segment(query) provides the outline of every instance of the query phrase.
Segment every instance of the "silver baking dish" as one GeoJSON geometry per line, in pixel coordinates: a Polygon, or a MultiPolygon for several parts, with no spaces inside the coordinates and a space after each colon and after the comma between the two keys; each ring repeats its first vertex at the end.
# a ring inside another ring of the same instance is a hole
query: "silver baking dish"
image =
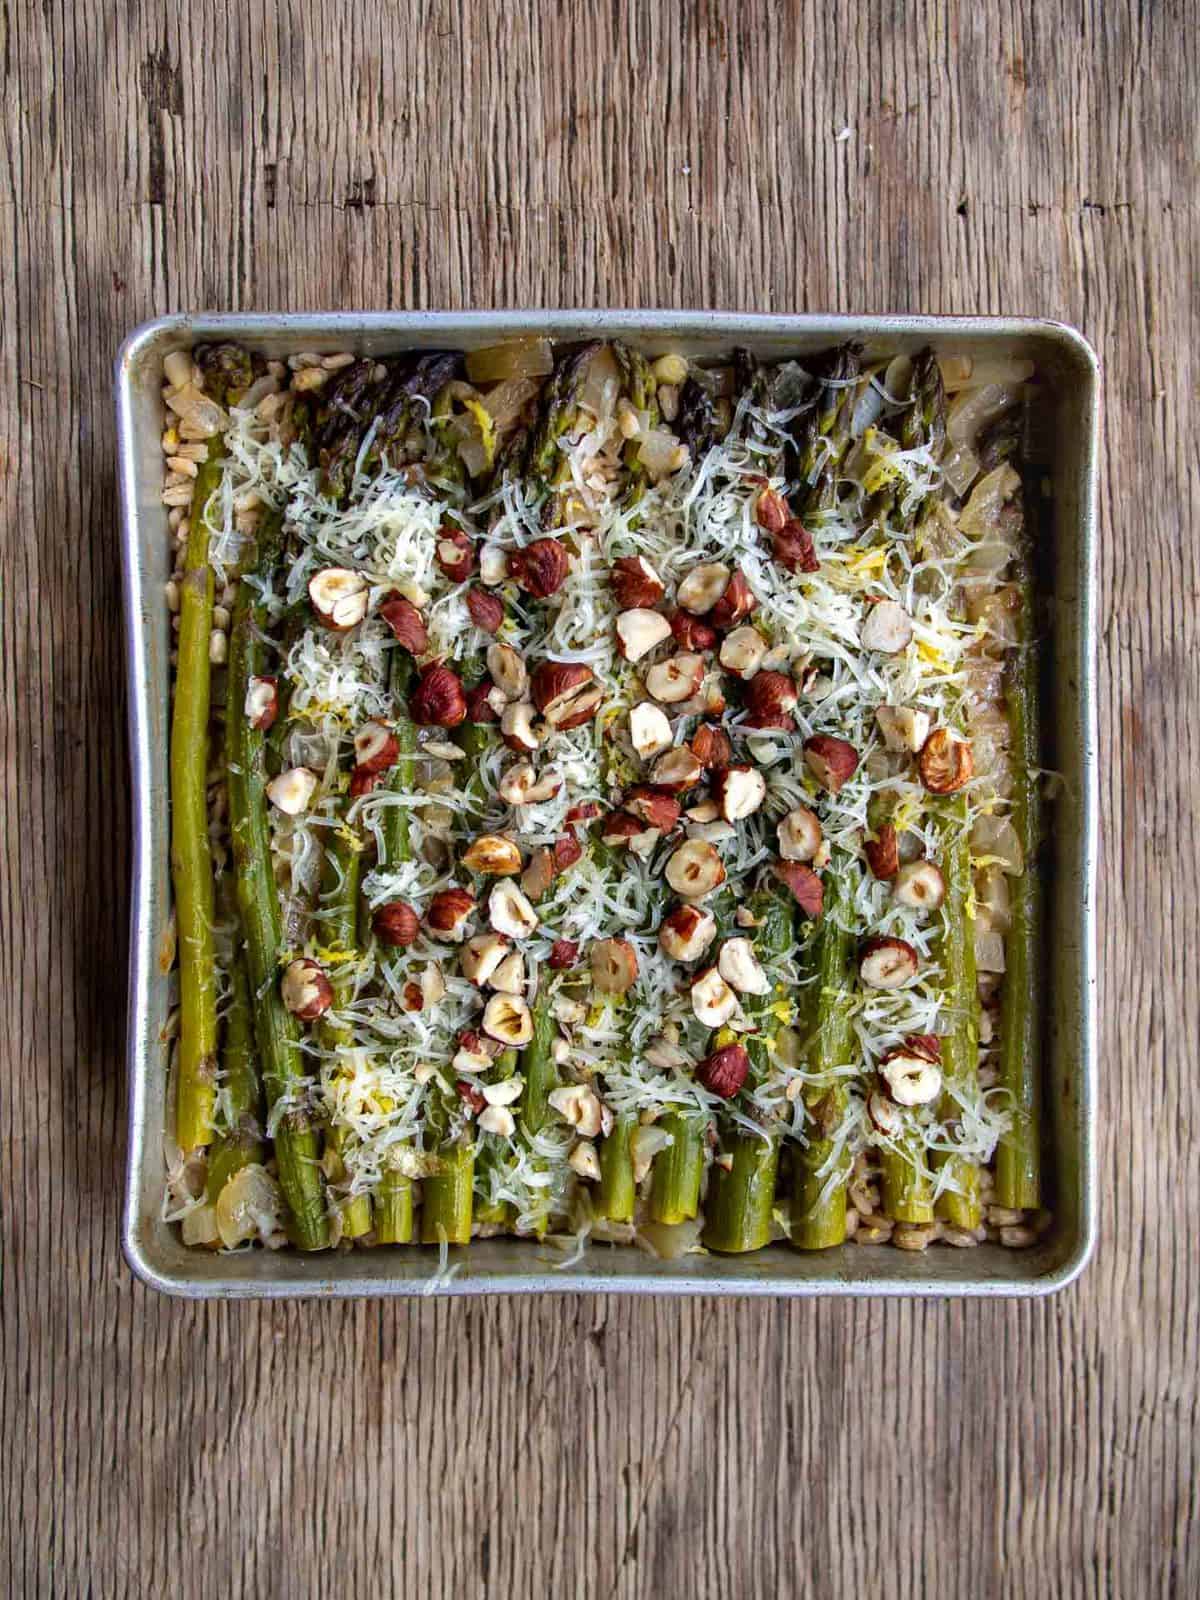
{"type": "Polygon", "coordinates": [[[123,1246],[134,1273],[156,1289],[193,1298],[392,1295],[601,1291],[680,1294],[977,1296],[1046,1294],[1074,1280],[1088,1260],[1094,1241],[1095,859],[1096,797],[1094,617],[1095,487],[1099,374],[1095,355],[1079,333],[1061,324],[1029,319],[783,316],[685,312],[518,312],[172,316],[142,325],[125,340],[116,364],[134,829],[128,1029],[129,1136],[123,1246]],[[497,1238],[469,1246],[453,1279],[430,1285],[435,1260],[428,1250],[378,1250],[305,1256],[292,1252],[223,1255],[183,1248],[175,1228],[161,1221],[166,1063],[167,978],[160,960],[171,900],[168,854],[169,621],[163,593],[169,570],[169,543],[161,500],[162,359],[170,350],[210,338],[241,339],[270,355],[348,349],[366,353],[432,346],[471,348],[531,332],[567,341],[611,335],[645,347],[717,358],[741,343],[770,358],[799,354],[856,336],[870,349],[911,351],[931,341],[938,350],[1031,358],[1047,387],[1052,499],[1045,586],[1050,602],[1046,764],[1064,776],[1053,817],[1047,929],[1045,1116],[1051,1129],[1054,1227],[1036,1249],[932,1249],[923,1255],[851,1245],[809,1256],[780,1245],[748,1258],[697,1255],[660,1263],[629,1247],[595,1246],[568,1268],[547,1247],[497,1238]]]}

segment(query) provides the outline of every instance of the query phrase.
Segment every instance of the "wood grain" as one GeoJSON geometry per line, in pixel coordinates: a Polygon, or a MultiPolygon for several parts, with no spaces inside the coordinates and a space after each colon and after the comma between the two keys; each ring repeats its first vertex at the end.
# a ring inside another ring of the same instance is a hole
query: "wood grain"
{"type": "Polygon", "coordinates": [[[1193,414],[1200,384],[1195,119],[1198,29],[1183,0],[835,3],[470,5],[463,0],[128,3],[11,0],[0,17],[5,91],[0,239],[3,979],[10,1000],[0,1104],[2,1238],[0,1584],[11,1595],[721,1596],[866,1594],[1163,1596],[1197,1594],[1196,1113],[1200,508],[1193,414]],[[1108,368],[1102,552],[1102,1248],[1081,1285],[1047,1304],[489,1303],[191,1306],[159,1300],[130,1280],[116,1245],[123,1136],[122,1012],[128,851],[110,359],[131,324],[168,309],[518,305],[525,304],[1024,312],[1077,321],[1108,368]]]}

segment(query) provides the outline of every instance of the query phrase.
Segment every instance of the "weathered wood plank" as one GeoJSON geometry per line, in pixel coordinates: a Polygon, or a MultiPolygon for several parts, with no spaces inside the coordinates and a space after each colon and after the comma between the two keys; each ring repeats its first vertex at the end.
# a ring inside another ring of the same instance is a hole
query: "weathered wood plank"
{"type": "Polygon", "coordinates": [[[11,998],[0,1119],[2,1241],[0,1579],[9,1594],[314,1593],[666,1595],[872,1592],[884,1574],[898,1593],[1169,1595],[1198,1590],[1195,1302],[1200,1275],[1190,1227],[1196,1160],[1197,930],[1200,496],[1192,419],[1197,393],[1196,30],[1183,3],[793,5],[692,3],[476,7],[457,0],[166,5],[14,1],[3,16],[4,187],[0,202],[0,496],[3,985],[11,998]],[[196,1307],[159,1302],[130,1281],[117,1252],[127,831],[109,362],[122,333],[138,319],[176,307],[461,306],[551,303],[1034,312],[1079,322],[1107,362],[1101,669],[1104,762],[1102,1251],[1082,1285],[1049,1304],[999,1306],[628,1303],[196,1307]]]}

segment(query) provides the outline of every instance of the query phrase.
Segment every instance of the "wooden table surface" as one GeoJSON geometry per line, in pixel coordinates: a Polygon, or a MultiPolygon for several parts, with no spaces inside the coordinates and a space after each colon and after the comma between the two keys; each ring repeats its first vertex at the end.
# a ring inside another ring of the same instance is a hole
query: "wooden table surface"
{"type": "Polygon", "coordinates": [[[13,0],[3,15],[2,349],[3,971],[11,999],[1,1091],[0,1586],[11,1595],[502,1596],[1148,1595],[1197,1594],[1197,1132],[1200,574],[1195,413],[1200,383],[1195,118],[1197,27],[1183,0],[792,5],[618,0],[602,5],[335,0],[103,4],[13,0]],[[1101,1248],[1081,1284],[1044,1304],[741,1303],[589,1300],[194,1306],[162,1300],[132,1281],[117,1248],[125,1092],[122,1056],[129,844],[110,362],[126,329],[177,308],[466,307],[523,305],[1033,313],[1077,322],[1107,365],[1101,549],[1102,869],[1101,1248]]]}

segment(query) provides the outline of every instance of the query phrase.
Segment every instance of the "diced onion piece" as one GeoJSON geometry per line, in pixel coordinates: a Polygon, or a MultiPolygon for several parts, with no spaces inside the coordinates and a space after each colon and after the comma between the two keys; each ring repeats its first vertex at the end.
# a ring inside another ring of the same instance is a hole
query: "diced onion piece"
{"type": "Polygon", "coordinates": [[[586,376],[580,391],[580,403],[593,413],[599,420],[607,420],[613,415],[620,386],[620,373],[615,355],[610,345],[605,344],[598,349],[589,362],[586,376]]]}
{"type": "Polygon", "coordinates": [[[678,1224],[645,1223],[639,1227],[636,1237],[657,1259],[668,1260],[677,1259],[688,1253],[698,1244],[703,1226],[703,1218],[693,1218],[678,1224]]]}
{"type": "Polygon", "coordinates": [[[945,452],[940,463],[944,477],[955,494],[960,497],[964,495],[979,472],[980,466],[978,458],[970,448],[962,445],[950,445],[945,452]]]}
{"type": "Polygon", "coordinates": [[[970,842],[972,855],[993,863],[1010,875],[1019,876],[1024,872],[1023,850],[1014,825],[1009,817],[981,815],[973,823],[970,842]]]}
{"type": "Polygon", "coordinates": [[[538,390],[538,385],[531,379],[522,377],[504,381],[488,391],[482,398],[482,402],[498,430],[503,431],[515,423],[538,390]]]}
{"type": "Polygon", "coordinates": [[[983,429],[1013,407],[1018,398],[1017,388],[1013,385],[990,383],[961,391],[947,408],[946,426],[947,436],[951,443],[973,447],[983,429]]]}
{"type": "Polygon", "coordinates": [[[217,1226],[215,1206],[205,1203],[186,1211],[181,1221],[181,1234],[184,1245],[188,1247],[215,1245],[221,1240],[217,1226]]]}
{"type": "Polygon", "coordinates": [[[1011,358],[974,361],[969,357],[951,357],[939,358],[946,393],[953,393],[968,387],[972,388],[988,385],[1017,386],[1027,382],[1035,371],[1033,361],[1011,358]]]}
{"type": "Polygon", "coordinates": [[[469,352],[465,359],[468,378],[475,384],[500,382],[512,379],[534,379],[550,374],[553,369],[553,358],[550,340],[531,336],[469,352]]]}
{"type": "Polygon", "coordinates": [[[976,484],[959,519],[959,527],[962,535],[979,541],[987,535],[995,535],[1000,527],[1000,513],[1020,487],[1019,476],[1009,463],[1003,462],[976,484]]]}
{"type": "Polygon", "coordinates": [[[998,865],[991,865],[982,869],[975,877],[976,921],[990,931],[1008,933],[1011,923],[1011,904],[1007,875],[998,865]]]}
{"type": "Polygon", "coordinates": [[[255,1238],[265,1239],[283,1228],[283,1207],[278,1185],[262,1165],[252,1163],[240,1169],[223,1187],[216,1203],[216,1226],[223,1244],[228,1250],[255,1238]]]}
{"type": "Polygon", "coordinates": [[[673,465],[680,442],[674,434],[663,428],[647,429],[638,438],[638,448],[639,458],[652,480],[658,480],[675,470],[673,465]]]}

